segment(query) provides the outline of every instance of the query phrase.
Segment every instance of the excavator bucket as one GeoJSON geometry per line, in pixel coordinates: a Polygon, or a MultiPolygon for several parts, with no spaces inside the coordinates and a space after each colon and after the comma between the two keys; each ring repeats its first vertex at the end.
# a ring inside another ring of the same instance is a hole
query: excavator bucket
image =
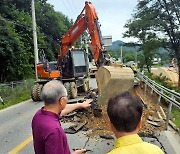
{"type": "Polygon", "coordinates": [[[134,75],[133,71],[129,68],[128,67],[116,66],[101,66],[95,74],[98,88],[98,102],[100,105],[107,104],[109,98],[119,93],[121,93],[127,91],[131,91],[133,87],[134,83],[134,75]]]}

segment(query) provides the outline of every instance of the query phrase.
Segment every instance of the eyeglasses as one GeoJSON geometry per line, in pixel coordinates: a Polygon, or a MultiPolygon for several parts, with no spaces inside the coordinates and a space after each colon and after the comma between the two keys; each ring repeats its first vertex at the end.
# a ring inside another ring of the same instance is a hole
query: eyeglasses
{"type": "Polygon", "coordinates": [[[62,96],[59,98],[59,102],[63,97],[67,98],[68,101],[68,96],[62,96]]]}

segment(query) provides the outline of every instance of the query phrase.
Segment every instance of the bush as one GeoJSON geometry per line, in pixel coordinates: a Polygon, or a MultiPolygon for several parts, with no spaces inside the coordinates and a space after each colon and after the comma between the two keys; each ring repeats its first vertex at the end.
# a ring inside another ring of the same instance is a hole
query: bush
{"type": "Polygon", "coordinates": [[[34,79],[29,79],[27,80],[15,82],[5,83],[0,85],[0,95],[2,98],[4,102],[4,106],[1,102],[0,105],[0,109],[6,108],[7,107],[21,102],[26,100],[30,99],[30,90],[32,86],[34,83],[34,79]]]}

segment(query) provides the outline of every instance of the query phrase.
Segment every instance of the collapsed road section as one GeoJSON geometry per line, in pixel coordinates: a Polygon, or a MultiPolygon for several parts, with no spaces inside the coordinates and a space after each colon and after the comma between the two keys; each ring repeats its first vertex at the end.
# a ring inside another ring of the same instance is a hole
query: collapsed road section
{"type": "MultiPolygon", "coordinates": [[[[106,108],[107,108],[106,104],[99,105],[98,100],[98,89],[90,89],[85,95],[81,95],[79,100],[75,100],[75,102],[83,102],[83,99],[89,99],[89,98],[93,99],[92,106],[88,109],[80,109],[63,117],[62,116],[60,120],[68,137],[68,139],[71,146],[71,141],[69,140],[76,138],[80,138],[80,140],[76,143],[78,147],[82,147],[84,144],[88,150],[87,152],[92,153],[105,153],[112,148],[115,138],[109,127],[108,122],[108,117],[106,112],[106,108]]],[[[177,153],[177,149],[174,148],[168,138],[164,132],[165,121],[157,117],[157,115],[154,119],[154,114],[155,104],[151,102],[142,102],[144,106],[143,115],[143,123],[142,128],[139,134],[144,141],[154,144],[158,146],[166,153],[177,153]]],[[[138,96],[143,97],[143,93],[140,86],[135,88],[132,92],[133,94],[138,96]]],[[[73,141],[73,147],[76,146],[73,141]]],[[[162,110],[166,110],[164,106],[162,110]]],[[[176,137],[179,133],[175,133],[176,137]]],[[[73,103],[72,99],[70,103],[73,103]]]]}

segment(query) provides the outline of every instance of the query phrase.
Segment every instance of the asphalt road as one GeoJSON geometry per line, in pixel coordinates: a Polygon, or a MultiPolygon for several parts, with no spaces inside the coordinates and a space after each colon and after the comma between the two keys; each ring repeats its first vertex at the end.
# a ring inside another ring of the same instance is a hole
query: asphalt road
{"type": "MultiPolygon", "coordinates": [[[[36,103],[31,100],[29,100],[10,107],[6,109],[0,111],[0,154],[14,153],[25,154],[33,154],[34,152],[33,147],[31,127],[31,122],[32,118],[36,111],[42,107],[44,102],[40,102],[36,103]]],[[[145,141],[150,142],[164,148],[166,152],[164,153],[173,154],[179,154],[180,148],[180,138],[178,134],[171,131],[167,131],[169,132],[163,132],[156,138],[144,138],[145,141]],[[172,142],[169,141],[171,140],[172,142]]],[[[92,154],[105,154],[108,150],[112,148],[113,144],[113,140],[110,141],[99,138],[90,138],[87,145],[86,146],[87,149],[93,150],[92,154]]],[[[81,131],[75,134],[67,134],[69,144],[71,149],[77,147],[83,147],[85,143],[88,139],[88,137],[83,133],[86,133],[81,131]]],[[[95,79],[91,79],[90,82],[90,87],[95,88],[96,88],[96,83],[95,79]]],[[[61,125],[65,128],[68,128],[73,123],[67,123],[61,125]]]]}
{"type": "Polygon", "coordinates": [[[35,103],[31,100],[24,102],[13,106],[8,108],[1,111],[0,112],[0,153],[2,154],[10,152],[11,150],[29,137],[31,136],[31,120],[36,111],[43,106],[43,103],[42,102],[38,103],[35,103]]]}
{"type": "MultiPolygon", "coordinates": [[[[17,153],[27,154],[34,153],[33,148],[32,139],[28,138],[32,136],[31,126],[31,122],[32,118],[36,111],[42,107],[43,106],[43,102],[34,102],[31,100],[29,100],[10,107],[0,111],[0,154],[5,154],[10,152],[13,153],[17,151],[19,152],[17,153]]],[[[90,87],[94,88],[96,87],[96,83],[95,79],[91,79],[90,82],[90,87]]]]}

